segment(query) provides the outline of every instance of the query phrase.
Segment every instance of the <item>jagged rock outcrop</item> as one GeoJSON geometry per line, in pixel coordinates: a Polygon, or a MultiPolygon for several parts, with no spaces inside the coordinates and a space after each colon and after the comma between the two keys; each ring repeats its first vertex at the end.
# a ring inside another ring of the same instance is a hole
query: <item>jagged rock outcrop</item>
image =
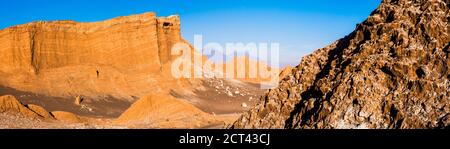
{"type": "Polygon", "coordinates": [[[6,113],[15,114],[23,116],[30,118],[44,118],[44,113],[42,116],[38,113],[35,112],[31,109],[35,109],[42,108],[42,107],[32,105],[32,108],[27,107],[20,102],[13,96],[9,95],[4,95],[6,96],[0,96],[0,113],[6,113]]]}
{"type": "Polygon", "coordinates": [[[260,104],[245,114],[234,123],[230,128],[448,128],[450,124],[450,30],[449,26],[450,16],[450,0],[383,0],[380,6],[369,16],[367,20],[357,25],[356,30],[344,38],[303,58],[300,64],[288,72],[292,72],[282,79],[278,88],[270,90],[262,97],[260,104]]]}
{"type": "Polygon", "coordinates": [[[82,123],[86,124],[99,125],[104,125],[105,123],[103,119],[99,119],[93,118],[77,115],[73,113],[64,111],[55,111],[49,112],[44,108],[40,106],[32,104],[24,104],[20,102],[17,98],[11,95],[0,96],[0,117],[4,118],[0,120],[0,124],[1,128],[56,128],[58,124],[71,124],[82,123]],[[45,125],[52,125],[50,126],[37,126],[40,125],[45,125]],[[14,125],[15,122],[18,122],[17,126],[14,125]],[[34,124],[25,124],[28,122],[32,123],[34,124]]]}

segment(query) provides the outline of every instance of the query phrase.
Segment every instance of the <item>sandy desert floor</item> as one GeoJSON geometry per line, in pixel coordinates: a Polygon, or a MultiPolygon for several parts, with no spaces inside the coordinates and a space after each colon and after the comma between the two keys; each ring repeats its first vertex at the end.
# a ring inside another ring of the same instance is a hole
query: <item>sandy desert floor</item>
{"type": "MultiPolygon", "coordinates": [[[[105,97],[97,99],[85,99],[82,106],[75,105],[73,98],[54,97],[15,90],[7,87],[0,87],[0,95],[12,95],[25,106],[31,104],[37,105],[42,107],[48,111],[64,111],[72,113],[84,120],[79,122],[70,122],[51,119],[30,118],[16,113],[0,113],[0,128],[32,128],[45,129],[50,128],[63,129],[67,128],[84,129],[99,129],[110,128],[114,129],[129,128],[159,128],[152,125],[147,125],[143,124],[137,125],[125,125],[114,123],[117,118],[129,108],[134,101],[121,100],[110,97],[105,97]]],[[[194,91],[195,94],[185,95],[172,90],[171,96],[184,100],[212,117],[213,121],[201,125],[190,127],[193,128],[202,128],[211,129],[224,128],[235,120],[245,111],[257,103],[260,94],[263,94],[264,90],[260,89],[258,84],[238,82],[231,82],[219,80],[211,80],[207,81],[203,81],[202,88],[194,91]]],[[[180,128],[175,125],[174,128],[180,128]]],[[[188,119],[186,123],[190,122],[188,119]]]]}

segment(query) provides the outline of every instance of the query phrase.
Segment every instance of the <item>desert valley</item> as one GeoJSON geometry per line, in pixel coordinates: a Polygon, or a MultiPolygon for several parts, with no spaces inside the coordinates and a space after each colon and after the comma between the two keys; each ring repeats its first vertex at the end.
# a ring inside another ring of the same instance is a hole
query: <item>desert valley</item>
{"type": "Polygon", "coordinates": [[[215,128],[281,128],[320,129],[343,128],[450,128],[450,24],[450,0],[383,0],[377,9],[372,12],[364,22],[357,24],[354,31],[345,37],[298,60],[300,64],[294,67],[278,68],[249,57],[237,57],[225,63],[212,62],[183,38],[180,32],[181,21],[178,15],[159,17],[154,12],[119,17],[98,22],[52,21],[38,21],[6,28],[0,31],[0,128],[215,128]],[[173,76],[173,64],[180,62],[191,62],[192,58],[180,59],[181,55],[173,54],[173,46],[183,43],[193,55],[201,60],[202,64],[211,63],[216,69],[195,69],[205,67],[192,62],[186,67],[193,72],[189,77],[179,78],[173,76]],[[269,69],[267,76],[276,76],[278,86],[271,89],[261,89],[262,82],[273,82],[262,76],[251,77],[249,73],[255,67],[269,69]],[[236,74],[239,65],[247,73],[242,77],[236,74]],[[213,77],[218,74],[234,76],[230,78],[213,77]],[[234,66],[232,71],[224,69],[228,66],[234,66]]]}
{"type": "MultiPolygon", "coordinates": [[[[0,47],[1,62],[0,81],[1,105],[2,118],[0,125],[5,128],[211,128],[222,128],[237,118],[239,114],[255,104],[259,95],[263,92],[258,84],[258,78],[225,79],[217,78],[200,79],[174,78],[171,73],[171,65],[177,56],[171,55],[171,47],[176,43],[188,43],[180,36],[180,21],[178,16],[156,17],[155,12],[116,18],[107,21],[88,23],[79,23],[70,21],[37,22],[11,27],[0,31],[0,39],[2,43],[0,47]]],[[[222,66],[233,65],[236,59],[225,64],[215,64],[222,66]]],[[[247,59],[247,63],[257,64],[253,60],[247,59]]]]}

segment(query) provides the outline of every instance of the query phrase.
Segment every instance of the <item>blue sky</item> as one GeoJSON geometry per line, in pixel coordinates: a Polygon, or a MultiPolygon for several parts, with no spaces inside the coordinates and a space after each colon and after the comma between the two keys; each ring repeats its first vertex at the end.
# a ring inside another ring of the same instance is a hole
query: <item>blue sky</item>
{"type": "Polygon", "coordinates": [[[280,61],[283,66],[288,64],[297,65],[301,57],[329,44],[353,31],[357,23],[362,22],[379,4],[381,0],[263,0],[137,0],[15,0],[1,2],[0,11],[0,29],[37,20],[72,20],[84,22],[98,21],[115,17],[152,11],[156,12],[158,16],[168,16],[174,14],[180,15],[183,37],[192,43],[195,34],[202,34],[204,42],[216,42],[224,44],[230,42],[241,42],[245,43],[252,42],[280,42],[280,61]]]}

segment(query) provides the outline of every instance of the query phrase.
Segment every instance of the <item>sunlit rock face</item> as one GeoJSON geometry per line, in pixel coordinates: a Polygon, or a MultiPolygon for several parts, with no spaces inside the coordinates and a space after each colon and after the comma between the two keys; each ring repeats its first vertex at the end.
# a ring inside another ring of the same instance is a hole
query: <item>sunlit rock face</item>
{"type": "Polygon", "coordinates": [[[82,23],[71,21],[36,22],[7,28],[0,31],[0,85],[14,88],[20,90],[55,96],[70,96],[83,95],[87,96],[108,95],[120,98],[131,99],[131,96],[140,96],[153,90],[157,90],[158,75],[170,68],[166,66],[174,59],[170,52],[172,45],[181,42],[185,43],[180,34],[180,24],[178,16],[156,17],[155,13],[144,13],[144,14],[120,17],[100,22],[82,23]]]}

